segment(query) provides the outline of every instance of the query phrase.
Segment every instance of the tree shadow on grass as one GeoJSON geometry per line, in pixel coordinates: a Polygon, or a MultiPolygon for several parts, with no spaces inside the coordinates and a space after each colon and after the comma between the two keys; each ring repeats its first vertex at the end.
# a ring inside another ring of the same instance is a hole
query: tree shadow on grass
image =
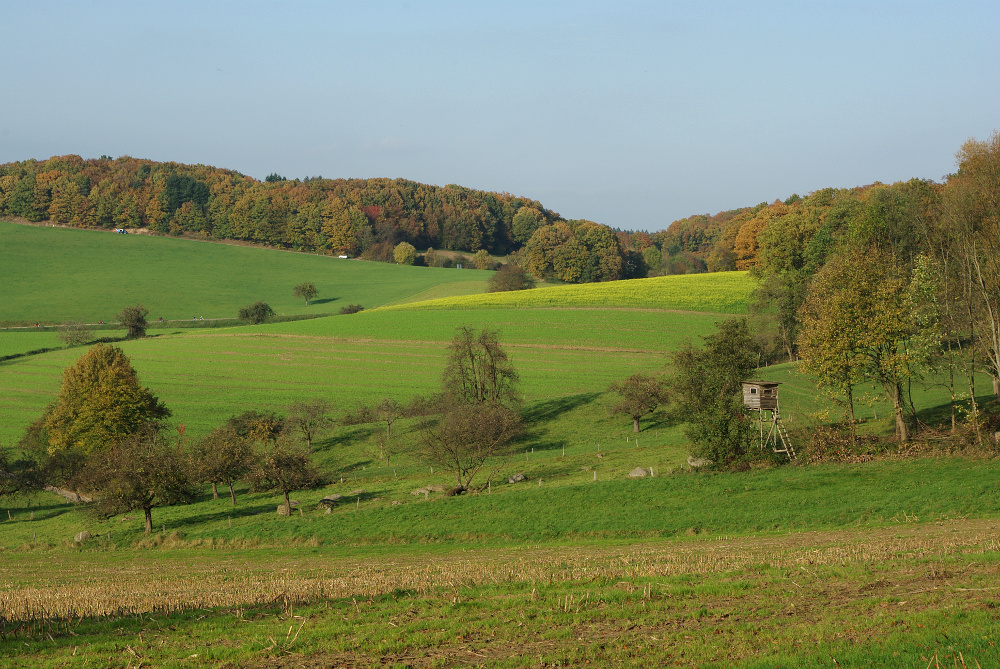
{"type": "Polygon", "coordinates": [[[322,439],[313,441],[313,453],[321,452],[333,451],[342,446],[368,439],[375,431],[378,427],[373,424],[364,424],[344,429],[335,435],[322,439]]]}
{"type": "Polygon", "coordinates": [[[311,306],[313,305],[324,304],[336,301],[342,299],[338,297],[332,297],[328,298],[315,299],[311,300],[309,304],[311,306]]]}
{"type": "MultiPolygon", "coordinates": [[[[258,504],[232,506],[229,500],[225,500],[226,506],[214,511],[174,519],[169,525],[175,529],[200,525],[204,523],[225,521],[229,518],[235,519],[255,516],[267,513],[276,513],[276,504],[258,504]]],[[[223,502],[221,496],[219,501],[223,502]]]]}
{"type": "Polygon", "coordinates": [[[524,434],[514,442],[513,449],[515,453],[522,453],[526,450],[545,451],[560,450],[571,445],[565,439],[547,440],[543,438],[548,431],[544,424],[556,419],[562,415],[592,402],[604,393],[598,392],[589,392],[555,398],[538,402],[523,410],[521,414],[526,427],[524,434]]]}
{"type": "Polygon", "coordinates": [[[561,415],[592,402],[603,394],[599,391],[566,396],[538,402],[523,410],[522,417],[527,424],[533,425],[550,421],[556,419],[561,415]]]}
{"type": "MultiPolygon", "coordinates": [[[[917,411],[917,418],[920,423],[929,426],[941,428],[950,428],[951,420],[951,406],[950,401],[936,406],[923,408],[917,411]]],[[[971,408],[970,401],[966,400],[956,400],[956,418],[959,423],[963,422],[968,415],[971,408]]],[[[991,393],[977,396],[976,400],[981,411],[988,407],[996,411],[995,396],[991,393]]]]}

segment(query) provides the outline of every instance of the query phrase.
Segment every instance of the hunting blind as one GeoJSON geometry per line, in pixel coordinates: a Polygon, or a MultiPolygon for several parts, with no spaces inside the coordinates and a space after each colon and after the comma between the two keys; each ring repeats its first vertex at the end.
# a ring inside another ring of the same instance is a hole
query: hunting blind
{"type": "Polygon", "coordinates": [[[795,452],[780,415],[778,403],[778,382],[758,381],[742,381],[743,403],[746,408],[753,411],[757,411],[759,416],[760,448],[771,446],[775,453],[784,453],[791,459],[795,459],[795,452]],[[768,429],[765,432],[765,423],[768,429]]]}

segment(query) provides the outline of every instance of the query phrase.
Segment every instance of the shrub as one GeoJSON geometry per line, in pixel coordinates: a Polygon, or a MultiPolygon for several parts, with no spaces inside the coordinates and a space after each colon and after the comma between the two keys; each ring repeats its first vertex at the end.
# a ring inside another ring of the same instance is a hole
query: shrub
{"type": "Polygon", "coordinates": [[[494,269],[496,264],[490,254],[485,250],[481,249],[477,251],[473,257],[473,263],[476,269],[483,270],[489,270],[494,269]]]}
{"type": "Polygon", "coordinates": [[[266,322],[275,315],[274,311],[269,305],[262,301],[258,301],[240,309],[238,313],[238,318],[251,324],[260,324],[266,322]]]}
{"type": "Polygon", "coordinates": [[[123,327],[128,328],[127,338],[132,339],[145,337],[147,326],[146,316],[150,313],[143,305],[138,304],[134,306],[127,307],[118,315],[118,319],[123,327]]]}
{"type": "Polygon", "coordinates": [[[357,313],[363,310],[365,308],[359,304],[351,304],[341,308],[338,314],[345,315],[357,313]]]}
{"type": "Polygon", "coordinates": [[[412,265],[416,258],[416,250],[414,246],[407,242],[401,242],[396,245],[393,251],[393,256],[397,264],[412,265]]]}
{"type": "Polygon", "coordinates": [[[85,344],[91,340],[91,333],[89,329],[83,321],[75,321],[62,325],[59,329],[59,338],[68,346],[73,346],[85,344]]]}
{"type": "Polygon", "coordinates": [[[511,264],[506,264],[501,266],[500,270],[489,279],[487,283],[487,292],[503,292],[530,289],[535,287],[535,281],[522,267],[511,264]]]}

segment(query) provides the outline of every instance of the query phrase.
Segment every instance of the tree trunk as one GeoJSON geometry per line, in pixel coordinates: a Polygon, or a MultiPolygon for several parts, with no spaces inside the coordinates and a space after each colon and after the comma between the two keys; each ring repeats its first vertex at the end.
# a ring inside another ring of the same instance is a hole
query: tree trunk
{"type": "Polygon", "coordinates": [[[955,381],[954,359],[952,351],[952,343],[950,337],[948,341],[949,379],[950,406],[951,422],[951,433],[955,434],[957,430],[956,409],[955,381]]]}
{"type": "Polygon", "coordinates": [[[288,512],[288,516],[291,517],[291,508],[290,504],[289,491],[285,490],[287,491],[284,491],[284,495],[285,505],[288,512]]]}
{"type": "Polygon", "coordinates": [[[152,528],[151,507],[144,507],[145,517],[145,533],[149,534],[152,533],[152,528]]]}
{"type": "Polygon", "coordinates": [[[896,427],[896,432],[898,437],[901,442],[909,442],[909,427],[906,422],[905,409],[901,384],[897,382],[891,387],[891,398],[893,405],[896,427]]]}
{"type": "Polygon", "coordinates": [[[853,396],[853,384],[847,383],[846,392],[848,407],[848,416],[850,427],[851,440],[852,446],[856,446],[856,429],[855,422],[856,424],[853,396]]]}
{"type": "Polygon", "coordinates": [[[639,418],[634,417],[633,420],[634,421],[633,428],[633,432],[637,434],[640,430],[639,423],[639,418]]]}
{"type": "Polygon", "coordinates": [[[212,481],[212,485],[213,499],[218,499],[217,483],[212,481]]]}
{"type": "Polygon", "coordinates": [[[992,376],[992,383],[994,395],[1000,400],[1000,379],[996,376],[992,376]]]}
{"type": "Polygon", "coordinates": [[[231,494],[231,498],[233,506],[236,506],[236,497],[233,484],[232,479],[227,480],[229,489],[231,494]]]}

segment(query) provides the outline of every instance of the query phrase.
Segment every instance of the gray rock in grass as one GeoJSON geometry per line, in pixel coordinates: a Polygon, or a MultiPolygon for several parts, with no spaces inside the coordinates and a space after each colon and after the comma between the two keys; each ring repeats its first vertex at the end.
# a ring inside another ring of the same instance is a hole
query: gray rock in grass
{"type": "Polygon", "coordinates": [[[641,467],[637,467],[631,471],[628,475],[631,478],[643,478],[649,476],[650,474],[649,470],[641,467]]]}
{"type": "Polygon", "coordinates": [[[344,498],[344,496],[339,494],[333,494],[323,497],[318,503],[317,508],[325,508],[329,509],[337,505],[338,501],[344,498]]]}
{"type": "Polygon", "coordinates": [[[511,484],[526,481],[527,479],[526,475],[522,472],[518,472],[508,478],[508,483],[511,484]]]}

